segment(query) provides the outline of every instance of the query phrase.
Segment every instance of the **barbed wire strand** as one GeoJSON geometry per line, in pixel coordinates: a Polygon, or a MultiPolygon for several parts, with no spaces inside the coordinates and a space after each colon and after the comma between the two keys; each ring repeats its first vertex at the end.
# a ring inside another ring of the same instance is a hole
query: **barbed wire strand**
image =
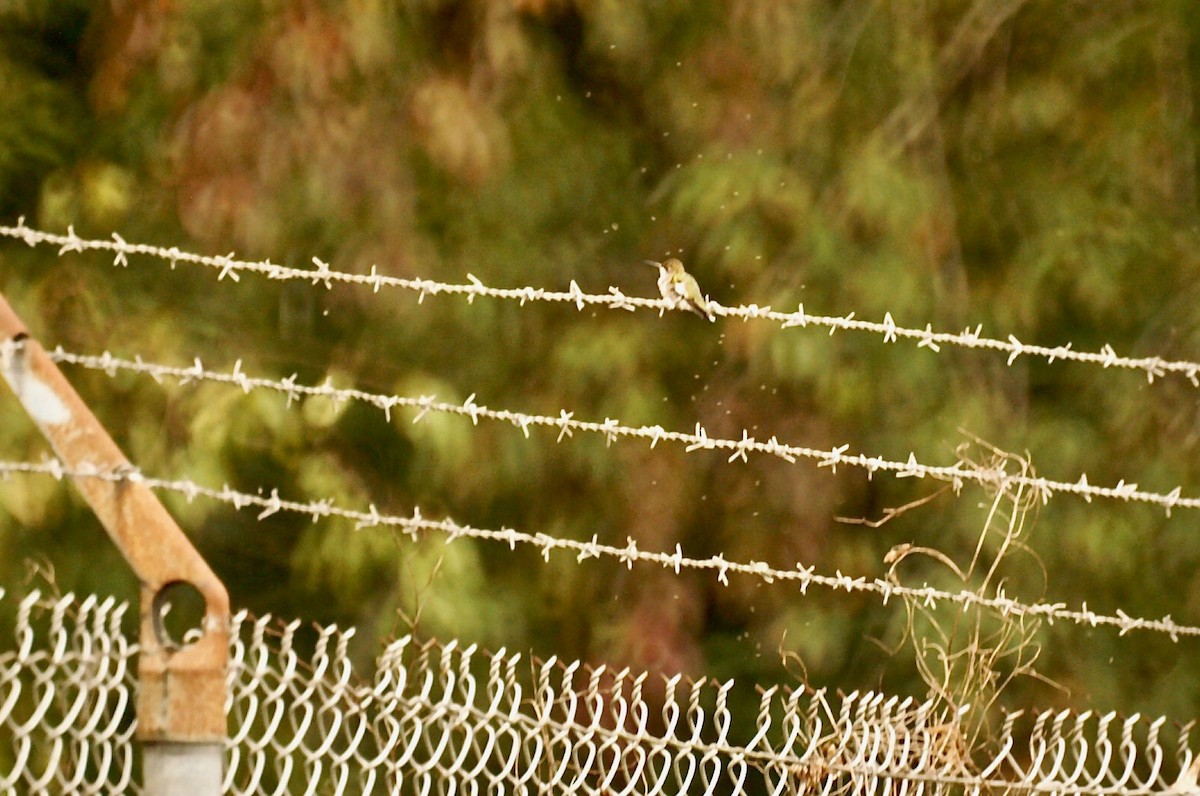
{"type": "MultiPolygon", "coordinates": [[[[610,417],[601,422],[574,419],[574,413],[562,409],[558,416],[530,414],[476,404],[474,393],[461,403],[442,401],[431,395],[401,396],[334,387],[331,383],[310,386],[298,383],[296,374],[281,380],[250,376],[244,373],[239,359],[228,373],[207,369],[198,357],[187,368],[116,357],[106,351],[98,356],[68,352],[60,346],[47,353],[57,362],[103,372],[111,376],[122,371],[146,375],[158,381],[170,377],[183,383],[205,381],[235,385],[246,392],[258,389],[281,393],[289,403],[307,397],[323,397],[336,402],[359,401],[380,409],[390,421],[392,408],[400,407],[418,410],[414,422],[433,412],[469,417],[476,425],[481,418],[511,424],[528,437],[531,427],[558,428],[558,442],[577,431],[604,435],[609,444],[620,438],[649,439],[652,448],[662,441],[683,444],[686,451],[711,450],[730,452],[729,461],[748,461],[749,454],[766,454],[793,463],[800,459],[816,461],[819,467],[829,467],[834,473],[840,464],[866,469],[869,477],[880,471],[893,473],[898,477],[930,478],[951,484],[957,493],[969,481],[1000,491],[1023,488],[1032,490],[1044,505],[1056,493],[1073,494],[1087,500],[1102,498],[1153,504],[1163,508],[1169,517],[1173,508],[1200,509],[1200,497],[1184,497],[1180,486],[1165,494],[1139,489],[1138,484],[1120,481],[1114,486],[1093,485],[1084,473],[1074,483],[1006,471],[1001,467],[976,465],[960,462],[946,467],[919,463],[912,452],[905,462],[847,452],[848,444],[825,450],[781,443],[774,436],[763,442],[743,430],[741,439],[711,437],[698,422],[693,433],[666,430],[660,426],[628,426],[610,417]]],[[[0,341],[0,351],[21,344],[0,341]]]]}
{"type": "Polygon", "coordinates": [[[1088,627],[1115,627],[1122,636],[1134,629],[1164,633],[1172,639],[1200,636],[1200,627],[1177,624],[1169,615],[1157,620],[1133,617],[1120,610],[1114,615],[1097,614],[1086,607],[1071,610],[1066,603],[1023,603],[1006,596],[1000,587],[993,598],[969,591],[951,592],[929,587],[907,587],[879,578],[818,574],[813,566],[798,565],[793,569],[779,569],[761,561],[735,562],[720,554],[704,559],[687,558],[678,544],[673,553],[641,550],[631,536],[622,547],[600,543],[597,534],[584,541],[505,528],[489,529],[460,524],[449,518],[437,520],[426,518],[417,506],[409,517],[380,513],[372,503],[367,512],[338,506],[332,498],[306,502],[282,499],[275,488],[268,494],[237,491],[224,484],[219,490],[185,479],[170,480],[146,476],[136,469],[102,470],[95,468],[69,468],[55,458],[40,462],[0,461],[0,477],[18,473],[50,475],[54,478],[97,478],[112,482],[138,482],[156,490],[182,494],[189,502],[201,496],[241,509],[259,508],[258,521],[283,511],[311,517],[314,523],[324,518],[339,518],[353,522],[356,528],[393,527],[414,538],[427,531],[445,533],[449,542],[463,537],[502,542],[514,550],[518,544],[537,548],[546,561],[555,550],[575,553],[578,562],[599,557],[616,559],[631,569],[635,562],[654,564],[678,574],[684,569],[715,572],[719,583],[728,586],[730,574],[751,576],[768,583],[795,582],[803,595],[811,585],[838,591],[878,594],[885,605],[894,597],[913,599],[932,609],[942,602],[992,609],[1006,616],[1043,618],[1048,621],[1063,620],[1088,627]]]}
{"type": "MultiPolygon", "coordinates": [[[[78,236],[70,226],[66,235],[33,229],[20,217],[15,226],[0,225],[0,236],[21,240],[32,247],[41,244],[59,246],[59,256],[71,252],[100,251],[114,253],[114,266],[128,267],[130,255],[144,255],[168,261],[172,268],[182,262],[217,269],[219,279],[240,280],[240,273],[257,273],[276,280],[299,280],[331,289],[335,283],[368,286],[375,292],[386,287],[417,291],[419,302],[429,295],[464,295],[469,303],[479,296],[519,301],[521,305],[531,301],[574,303],[580,311],[592,305],[632,311],[641,308],[665,310],[678,309],[664,299],[631,296],[610,285],[606,294],[585,293],[573,279],[565,292],[527,286],[516,288],[491,288],[469,273],[466,283],[448,283],[427,279],[410,279],[379,274],[375,265],[366,275],[338,271],[317,257],[311,258],[316,270],[281,265],[267,261],[238,260],[234,254],[211,256],[146,244],[129,243],[114,231],[110,239],[89,239],[78,236]]],[[[935,331],[929,323],[923,329],[897,325],[888,311],[881,322],[856,319],[854,311],[842,317],[806,313],[802,302],[795,311],[785,312],[754,304],[726,306],[710,300],[714,313],[718,316],[775,321],[785,328],[813,326],[827,328],[831,334],[841,329],[881,334],[886,344],[902,339],[915,340],[918,347],[938,352],[942,345],[997,351],[1008,356],[1009,365],[1022,356],[1042,358],[1051,363],[1062,360],[1144,372],[1149,382],[1169,374],[1181,375],[1200,388],[1200,362],[1152,357],[1120,356],[1109,343],[1095,351],[1075,351],[1072,342],[1057,346],[1027,345],[1011,334],[1005,339],[991,338],[982,334],[982,324],[958,333],[935,331]]]]}

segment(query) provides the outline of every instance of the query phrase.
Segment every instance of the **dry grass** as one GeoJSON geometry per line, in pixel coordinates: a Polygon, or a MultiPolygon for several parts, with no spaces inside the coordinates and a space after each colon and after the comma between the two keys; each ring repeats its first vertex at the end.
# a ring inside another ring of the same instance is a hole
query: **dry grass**
{"type": "MultiPolygon", "coordinates": [[[[1037,638],[1042,619],[1007,615],[980,606],[942,603],[932,607],[913,597],[901,597],[906,613],[902,638],[888,653],[895,654],[911,644],[915,669],[928,688],[929,709],[919,728],[895,716],[895,726],[886,730],[893,742],[878,760],[865,761],[899,771],[942,772],[955,777],[971,777],[980,773],[974,759],[983,759],[994,742],[998,717],[996,707],[1001,694],[1017,679],[1030,677],[1047,682],[1035,669],[1041,651],[1037,638]]],[[[953,579],[982,598],[1001,594],[1017,557],[1025,566],[1030,560],[1040,569],[1045,582],[1045,567],[1025,543],[1040,503],[1031,489],[998,474],[1036,477],[1028,457],[1007,452],[973,436],[956,450],[960,463],[990,477],[989,501],[981,504],[986,513],[969,561],[961,563],[937,548],[904,544],[892,548],[885,557],[886,579],[897,585],[922,586],[932,576],[953,579]],[[921,575],[904,578],[904,573],[918,571],[921,575]]],[[[861,761],[850,758],[860,751],[840,737],[836,714],[824,704],[824,724],[831,729],[828,737],[818,742],[805,765],[791,770],[797,792],[855,792],[862,784],[861,761]]],[[[872,527],[930,503],[941,491],[886,513],[880,522],[856,521],[872,527]]],[[[784,653],[784,665],[807,685],[807,672],[796,653],[784,653]]]]}

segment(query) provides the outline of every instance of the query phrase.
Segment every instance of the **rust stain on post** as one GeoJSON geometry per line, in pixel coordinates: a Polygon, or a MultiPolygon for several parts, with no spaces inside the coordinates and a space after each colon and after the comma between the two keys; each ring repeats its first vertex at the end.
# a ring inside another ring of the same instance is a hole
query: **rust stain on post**
{"type": "Polygon", "coordinates": [[[140,581],[140,635],[138,714],[138,737],[144,740],[191,742],[216,742],[226,737],[225,701],[230,615],[228,592],[150,489],[137,481],[129,462],[39,343],[33,340],[4,298],[0,294],[0,341],[11,343],[3,357],[3,375],[66,466],[72,469],[91,468],[104,472],[130,472],[131,478],[117,481],[86,477],[75,478],[75,483],[140,581]],[[206,609],[200,639],[180,649],[161,636],[155,620],[155,598],[165,587],[181,581],[191,585],[204,597],[206,609]]]}

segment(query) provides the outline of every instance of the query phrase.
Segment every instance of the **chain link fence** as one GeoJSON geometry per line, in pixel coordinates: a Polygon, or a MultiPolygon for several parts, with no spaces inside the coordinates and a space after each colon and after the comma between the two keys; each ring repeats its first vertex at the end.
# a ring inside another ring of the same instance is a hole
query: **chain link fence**
{"type": "MultiPolygon", "coordinates": [[[[585,794],[592,796],[647,794],[793,794],[1060,793],[1105,794],[1196,793],[1197,761],[1190,750],[1191,724],[1176,727],[1165,720],[1065,712],[1005,715],[992,730],[969,729],[962,715],[933,703],[856,692],[836,700],[821,692],[774,687],[752,694],[730,682],[690,681],[555,661],[532,662],[517,654],[402,638],[384,647],[370,679],[354,671],[347,650],[353,631],[241,615],[234,618],[226,709],[229,730],[223,788],[229,794],[585,794]]],[[[14,633],[0,649],[0,791],[7,793],[140,793],[140,755],[134,737],[137,644],[122,631],[129,606],[111,599],[54,597],[34,592],[19,600],[0,597],[0,618],[14,633]]]]}

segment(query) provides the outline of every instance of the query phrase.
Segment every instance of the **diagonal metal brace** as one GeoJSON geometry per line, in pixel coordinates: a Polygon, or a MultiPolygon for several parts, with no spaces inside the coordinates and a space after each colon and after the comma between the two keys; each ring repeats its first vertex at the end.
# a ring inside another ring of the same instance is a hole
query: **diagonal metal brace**
{"type": "Polygon", "coordinates": [[[136,471],[36,340],[32,339],[4,297],[0,294],[0,363],[5,379],[65,465],[74,472],[90,470],[111,475],[130,474],[123,478],[74,477],[75,483],[140,581],[139,679],[137,736],[144,741],[174,743],[220,743],[226,736],[225,697],[229,647],[230,610],[228,592],[150,489],[136,479],[136,471]],[[172,642],[160,624],[166,589],[182,582],[193,586],[206,602],[200,638],[180,648],[172,642]]]}

